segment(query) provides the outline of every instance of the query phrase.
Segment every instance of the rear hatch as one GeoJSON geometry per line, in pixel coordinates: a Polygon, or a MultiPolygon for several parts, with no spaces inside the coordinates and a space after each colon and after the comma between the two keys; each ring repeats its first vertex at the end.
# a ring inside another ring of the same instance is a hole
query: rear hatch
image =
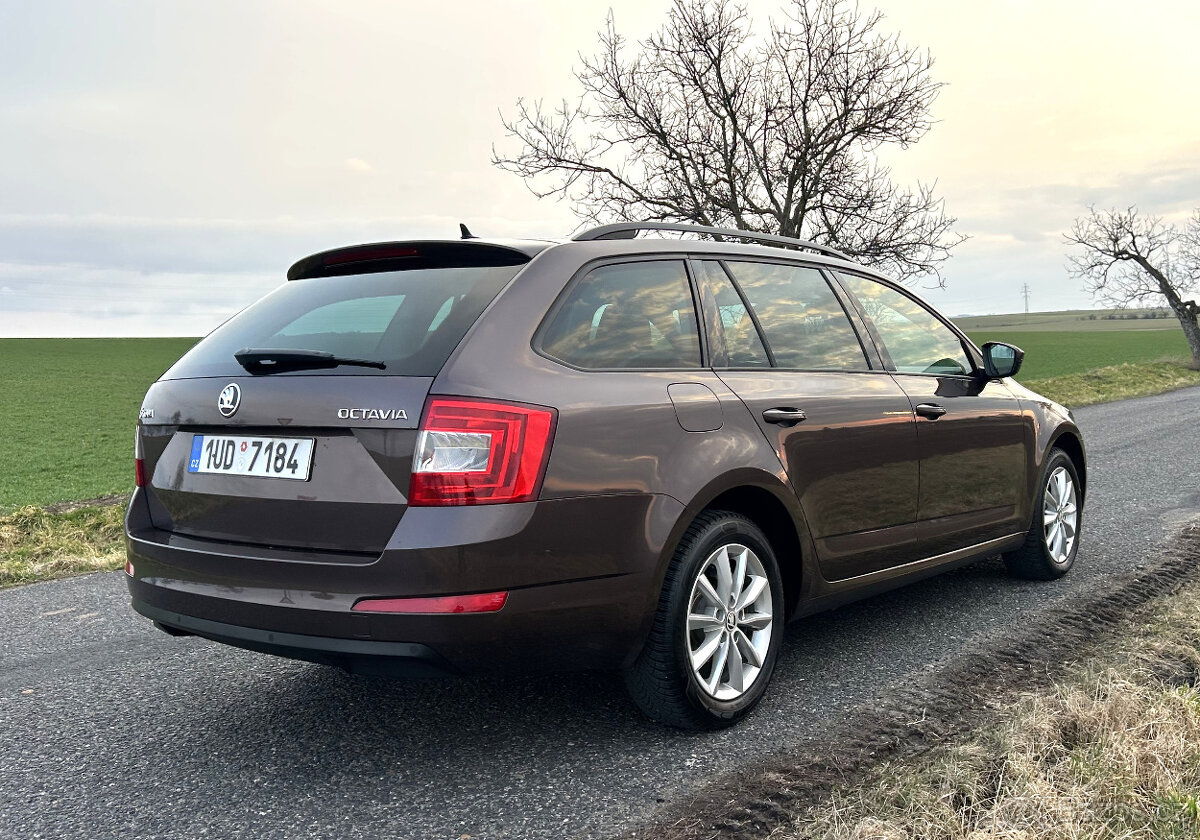
{"type": "Polygon", "coordinates": [[[146,479],[145,493],[154,528],[183,536],[228,544],[333,552],[350,558],[381,553],[404,513],[421,411],[434,377],[489,303],[532,257],[524,250],[484,242],[362,245],[306,258],[289,271],[289,282],[240,313],[193,348],[150,389],[144,401],[138,433],[138,452],[146,479]]]}

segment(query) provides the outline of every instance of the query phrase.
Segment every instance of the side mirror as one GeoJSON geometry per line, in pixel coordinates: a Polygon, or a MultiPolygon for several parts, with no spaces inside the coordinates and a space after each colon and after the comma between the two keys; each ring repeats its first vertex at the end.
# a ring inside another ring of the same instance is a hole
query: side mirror
{"type": "Polygon", "coordinates": [[[1013,345],[1000,342],[987,342],[982,347],[986,375],[990,378],[1003,378],[1015,376],[1020,368],[1024,357],[1024,351],[1013,345]]]}

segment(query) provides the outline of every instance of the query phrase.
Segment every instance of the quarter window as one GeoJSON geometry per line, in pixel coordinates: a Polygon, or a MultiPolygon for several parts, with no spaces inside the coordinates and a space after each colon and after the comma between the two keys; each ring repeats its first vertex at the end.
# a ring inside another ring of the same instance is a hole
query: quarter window
{"type": "Polygon", "coordinates": [[[726,350],[726,366],[730,368],[769,367],[769,359],[750,314],[719,262],[713,261],[702,261],[695,264],[715,296],[726,350]]]}
{"type": "Polygon", "coordinates": [[[731,261],[726,264],[754,310],[778,367],[807,370],[865,370],[869,367],[856,333],[839,301],[820,272],[808,267],[768,263],[731,261]]]}
{"type": "Polygon", "coordinates": [[[857,298],[873,322],[898,372],[959,375],[969,374],[973,367],[958,336],[929,310],[906,295],[881,283],[855,275],[839,274],[839,279],[857,298]]]}
{"type": "Polygon", "coordinates": [[[574,366],[591,369],[666,368],[699,368],[700,350],[696,314],[683,261],[643,261],[602,266],[591,271],[572,287],[567,298],[543,334],[542,349],[549,355],[574,366]]]}

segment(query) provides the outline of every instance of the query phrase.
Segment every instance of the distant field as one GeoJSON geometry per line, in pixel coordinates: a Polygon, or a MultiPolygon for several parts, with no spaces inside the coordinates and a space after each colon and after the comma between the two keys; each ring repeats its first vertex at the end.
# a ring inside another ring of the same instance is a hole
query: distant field
{"type": "Polygon", "coordinates": [[[0,511],[21,504],[44,504],[131,490],[133,483],[133,440],[138,411],[146,388],[195,342],[194,338],[168,339],[0,339],[0,379],[4,410],[0,415],[0,511]]]}
{"type": "Polygon", "coordinates": [[[1150,362],[1168,358],[1183,360],[1191,357],[1186,340],[1176,321],[1172,330],[1160,330],[1032,331],[997,329],[980,329],[964,326],[971,338],[979,345],[987,341],[1005,341],[1021,348],[1027,355],[1017,378],[1021,381],[1082,373],[1098,368],[1125,363],[1150,362]]]}
{"type": "Polygon", "coordinates": [[[1165,310],[1076,310],[1068,311],[1006,314],[998,315],[957,317],[952,320],[968,333],[1007,330],[1024,332],[1047,331],[1064,332],[1087,331],[1171,330],[1180,331],[1178,321],[1165,310]],[[1154,312],[1161,317],[1143,317],[1154,312]]]}

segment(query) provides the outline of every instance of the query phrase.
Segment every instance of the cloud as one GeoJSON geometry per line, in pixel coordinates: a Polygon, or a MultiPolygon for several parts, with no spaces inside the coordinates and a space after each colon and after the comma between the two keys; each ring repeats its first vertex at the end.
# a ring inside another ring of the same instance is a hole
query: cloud
{"type": "MultiPolygon", "coordinates": [[[[285,280],[287,268],[301,257],[330,248],[365,242],[423,238],[458,238],[458,218],[430,215],[385,218],[297,219],[171,219],[108,215],[0,214],[0,296],[0,337],[119,335],[201,335],[285,280]]],[[[476,231],[493,236],[536,236],[555,227],[544,220],[482,215],[466,219],[476,231]]]]}
{"type": "Polygon", "coordinates": [[[457,219],[433,216],[365,219],[303,220],[292,218],[260,219],[173,219],[103,215],[44,215],[0,214],[0,256],[5,262],[35,265],[69,265],[154,273],[192,273],[237,274],[249,272],[273,273],[282,279],[288,267],[298,259],[320,250],[361,242],[426,237],[457,237],[457,219]]]}
{"type": "Polygon", "coordinates": [[[1200,145],[1188,148],[1169,161],[1152,162],[1133,170],[1091,172],[1073,179],[1030,183],[1009,183],[998,187],[994,182],[961,183],[947,199],[948,208],[961,220],[963,229],[993,232],[1065,231],[1075,217],[1086,212],[1088,206],[1121,207],[1136,205],[1144,212],[1161,215],[1169,219],[1188,215],[1200,202],[1200,149],[1200,145]]]}
{"type": "Polygon", "coordinates": [[[1150,161],[1134,170],[1088,172],[1045,182],[1028,182],[1004,181],[987,172],[944,182],[947,210],[958,218],[956,229],[972,237],[956,249],[942,271],[948,282],[946,290],[923,293],[949,315],[1020,311],[1024,304],[1019,291],[1027,281],[1033,292],[1031,309],[1044,310],[1092,307],[1096,302],[1082,289],[1082,283],[1067,272],[1066,261],[1070,248],[1063,238],[1076,218],[1086,213],[1088,206],[1123,207],[1135,204],[1145,213],[1160,215],[1170,222],[1182,222],[1200,202],[1200,145],[1183,146],[1168,160],[1150,161]]]}
{"type": "Polygon", "coordinates": [[[349,158],[344,161],[345,168],[356,173],[369,173],[374,171],[374,166],[359,158],[349,158]]]}
{"type": "Polygon", "coordinates": [[[61,265],[53,266],[0,263],[0,279],[3,283],[4,306],[0,313],[0,335],[11,337],[39,336],[202,335],[283,282],[278,276],[246,273],[221,275],[176,273],[151,273],[61,265]]]}

